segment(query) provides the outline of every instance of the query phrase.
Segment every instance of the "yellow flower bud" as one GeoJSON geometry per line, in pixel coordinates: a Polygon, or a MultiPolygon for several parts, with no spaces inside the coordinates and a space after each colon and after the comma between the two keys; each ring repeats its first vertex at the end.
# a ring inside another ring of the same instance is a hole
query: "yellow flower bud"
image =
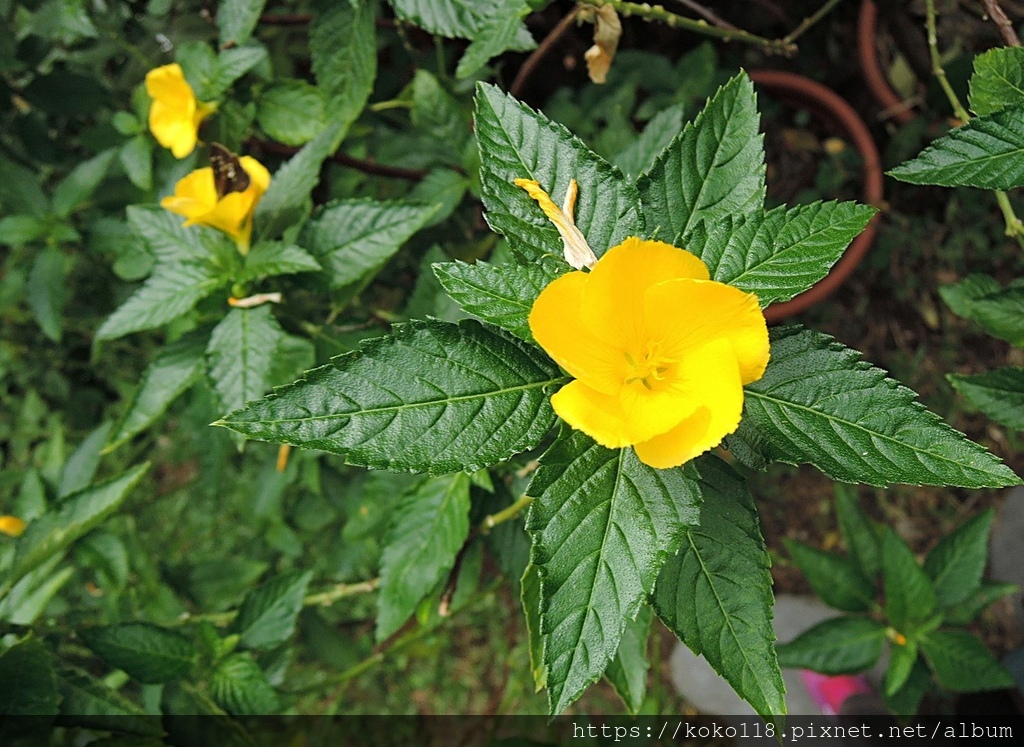
{"type": "Polygon", "coordinates": [[[8,515],[2,515],[0,518],[0,533],[13,537],[18,537],[26,530],[26,522],[16,516],[8,515]]]}

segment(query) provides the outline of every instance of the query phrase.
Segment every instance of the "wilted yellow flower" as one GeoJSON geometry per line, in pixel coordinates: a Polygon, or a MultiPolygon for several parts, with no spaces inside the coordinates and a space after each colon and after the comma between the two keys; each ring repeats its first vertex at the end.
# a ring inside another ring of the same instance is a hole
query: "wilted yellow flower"
{"type": "Polygon", "coordinates": [[[148,94],[153,99],[149,114],[149,127],[157,141],[164,147],[170,149],[176,158],[183,158],[191,153],[196,146],[198,129],[202,120],[216,110],[216,105],[198,101],[179,64],[173,63],[150,70],[146,76],[145,83],[148,94]]]}
{"type": "Polygon", "coordinates": [[[770,358],[767,325],[755,295],[709,279],[708,269],[697,256],[665,243],[632,237],[605,253],[590,272],[573,271],[551,282],[538,297],[529,316],[530,331],[544,350],[575,379],[552,396],[553,409],[566,422],[608,448],[633,446],[641,462],[656,468],[676,467],[714,447],[738,427],[743,403],[743,385],[760,379],[770,358]]]}
{"type": "Polygon", "coordinates": [[[13,537],[19,537],[25,530],[27,525],[25,521],[13,515],[0,515],[0,533],[13,537]]]}
{"type": "Polygon", "coordinates": [[[575,224],[573,215],[578,189],[575,179],[570,180],[563,205],[560,209],[535,180],[517,178],[513,183],[527,191],[528,195],[537,202],[547,217],[554,223],[562,239],[564,258],[574,269],[590,268],[596,263],[597,259],[582,233],[575,224]]]}
{"type": "Polygon", "coordinates": [[[584,54],[588,69],[588,74],[592,82],[599,84],[605,83],[622,34],[622,27],[614,6],[607,4],[594,9],[594,21],[595,25],[594,44],[584,54]]]}
{"type": "Polygon", "coordinates": [[[247,156],[238,157],[238,163],[248,176],[248,185],[241,191],[232,191],[222,195],[218,194],[213,167],[201,168],[190,173],[177,182],[174,195],[162,198],[161,205],[172,212],[186,217],[185,226],[197,224],[211,227],[222,231],[232,237],[238,245],[240,253],[246,254],[249,249],[254,212],[259,201],[269,186],[271,178],[267,169],[257,159],[247,156]]]}

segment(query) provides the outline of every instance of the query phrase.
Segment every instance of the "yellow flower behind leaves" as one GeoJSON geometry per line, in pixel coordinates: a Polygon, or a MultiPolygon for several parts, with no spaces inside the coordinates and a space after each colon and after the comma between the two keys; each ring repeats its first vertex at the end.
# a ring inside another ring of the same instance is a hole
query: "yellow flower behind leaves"
{"type": "Polygon", "coordinates": [[[242,191],[228,192],[222,196],[218,194],[212,167],[201,168],[190,173],[176,183],[174,195],[163,198],[160,205],[172,212],[186,217],[185,225],[203,225],[217,229],[232,237],[242,254],[248,254],[254,214],[257,205],[269,186],[271,178],[269,172],[259,161],[249,156],[241,156],[237,162],[249,177],[249,185],[242,191]]]}
{"type": "Polygon", "coordinates": [[[185,78],[181,67],[176,62],[153,69],[147,73],[145,81],[146,89],[152,100],[149,116],[149,127],[157,141],[164,147],[170,149],[176,158],[184,158],[193,151],[197,143],[199,126],[203,119],[216,110],[216,105],[197,101],[192,88],[185,78]]]}
{"type": "Polygon", "coordinates": [[[15,516],[9,515],[0,515],[0,534],[5,534],[12,537],[19,537],[25,530],[27,525],[25,521],[15,516]]]}
{"type": "Polygon", "coordinates": [[[632,237],[603,254],[590,272],[572,271],[551,282],[536,299],[528,320],[535,341],[575,379],[552,396],[554,411],[566,422],[608,448],[633,447],[640,461],[654,468],[674,468],[715,447],[739,425],[743,402],[743,386],[761,378],[769,360],[769,343],[766,322],[755,295],[710,279],[706,265],[695,255],[665,243],[632,237]]]}

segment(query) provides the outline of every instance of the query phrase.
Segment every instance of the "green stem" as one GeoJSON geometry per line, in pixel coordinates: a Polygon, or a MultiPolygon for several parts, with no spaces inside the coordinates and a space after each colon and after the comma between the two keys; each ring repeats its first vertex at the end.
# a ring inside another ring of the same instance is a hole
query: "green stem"
{"type": "Polygon", "coordinates": [[[480,532],[486,534],[495,526],[499,524],[514,518],[531,504],[534,499],[525,494],[504,509],[488,516],[484,518],[479,527],[480,532]]]}
{"type": "Polygon", "coordinates": [[[838,4],[841,0],[828,0],[818,11],[806,18],[789,34],[782,38],[782,42],[788,43],[792,44],[808,30],[816,24],[838,4]]]}

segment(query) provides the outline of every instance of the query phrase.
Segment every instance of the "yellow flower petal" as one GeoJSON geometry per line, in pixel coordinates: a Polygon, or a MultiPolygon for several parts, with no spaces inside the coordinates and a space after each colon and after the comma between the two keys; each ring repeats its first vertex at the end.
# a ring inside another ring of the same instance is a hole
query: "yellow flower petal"
{"type": "Polygon", "coordinates": [[[0,534],[5,534],[12,537],[17,537],[24,533],[27,525],[25,521],[13,515],[2,515],[0,518],[0,534]]]}
{"type": "Polygon", "coordinates": [[[183,158],[194,150],[198,137],[198,128],[202,120],[215,110],[215,105],[198,102],[191,87],[185,78],[181,67],[177,62],[148,71],[145,81],[146,89],[152,100],[149,116],[149,127],[157,141],[164,147],[170,149],[176,158],[183,158]]]}
{"type": "Polygon", "coordinates": [[[629,425],[621,408],[621,402],[617,396],[605,394],[588,386],[579,379],[567,384],[552,396],[551,403],[557,415],[572,427],[589,435],[598,443],[608,448],[621,448],[635,443],[628,432],[629,425]]]}

